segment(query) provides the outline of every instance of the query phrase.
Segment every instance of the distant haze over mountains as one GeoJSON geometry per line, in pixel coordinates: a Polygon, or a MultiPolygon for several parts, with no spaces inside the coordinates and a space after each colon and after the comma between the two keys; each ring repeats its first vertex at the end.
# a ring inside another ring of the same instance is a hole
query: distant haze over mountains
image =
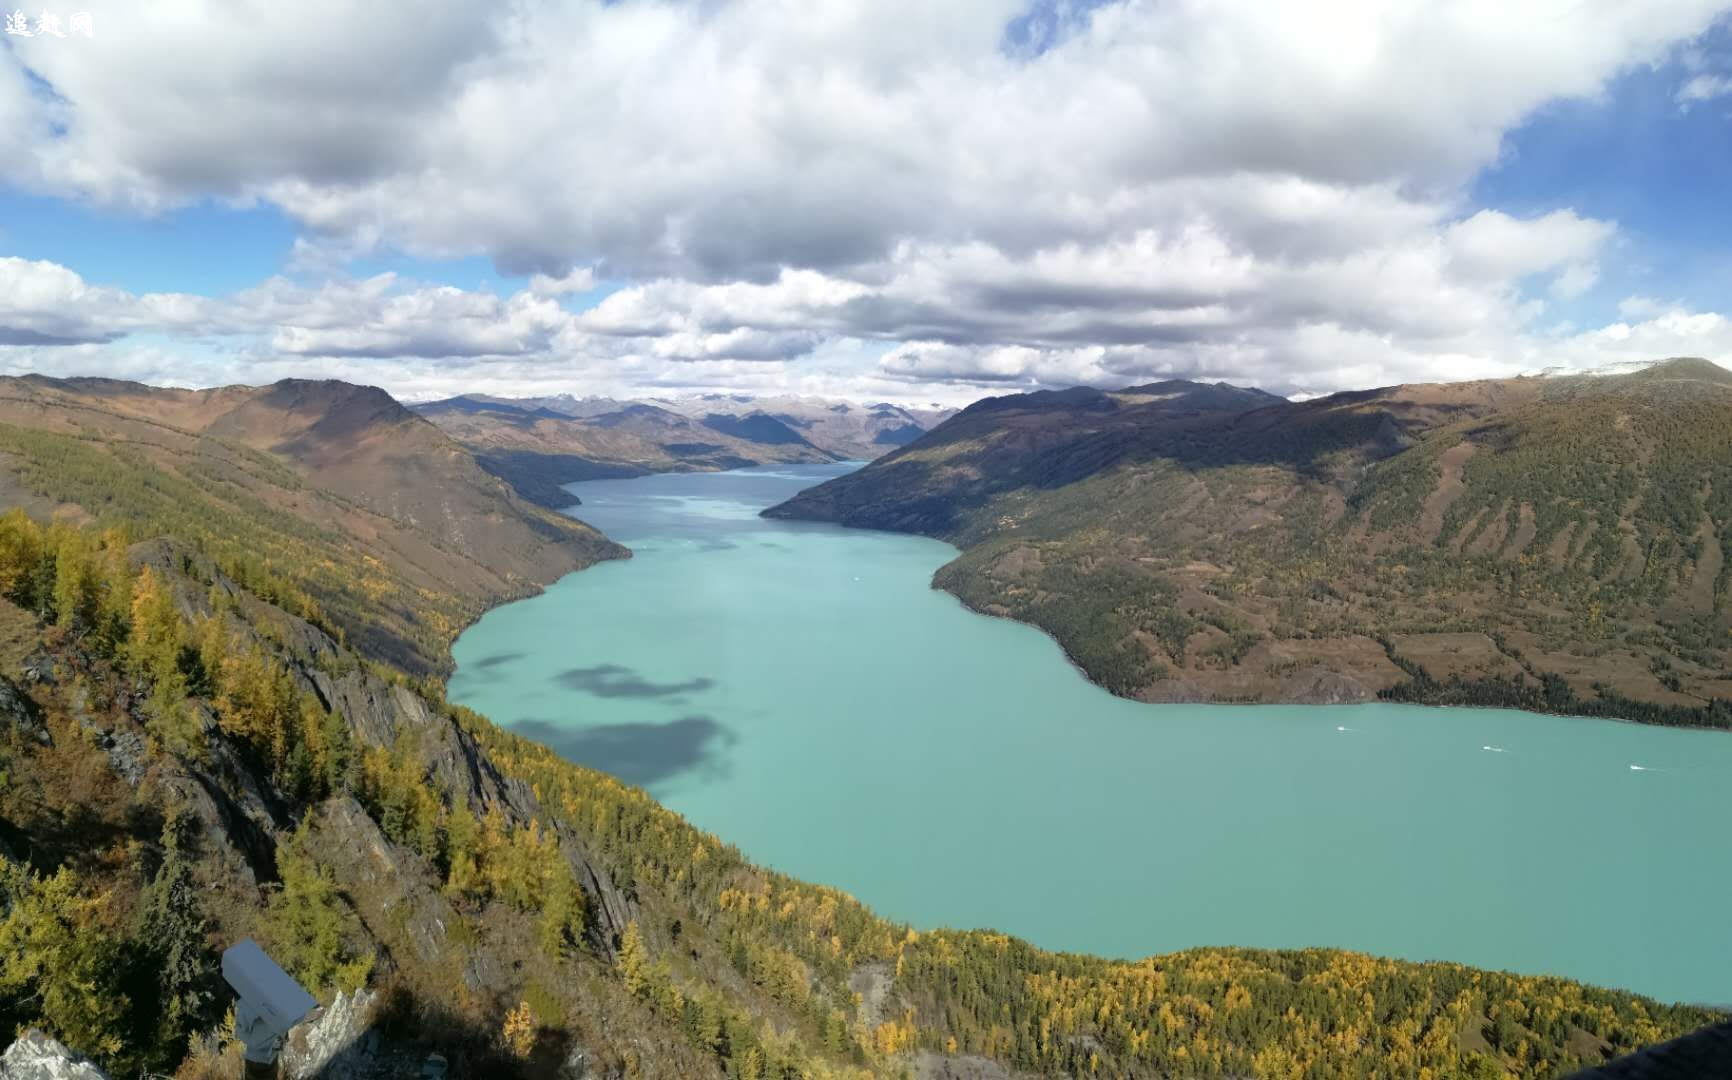
{"type": "Polygon", "coordinates": [[[910,441],[957,412],[955,408],[938,405],[901,405],[885,402],[865,403],[829,398],[790,395],[760,396],[741,394],[714,394],[620,398],[564,394],[523,398],[477,394],[412,405],[418,412],[456,403],[484,403],[560,415],[569,418],[588,419],[619,411],[635,404],[647,404],[693,418],[768,416],[795,430],[818,447],[848,459],[869,460],[910,441]]]}
{"type": "Polygon", "coordinates": [[[412,406],[476,453],[479,462],[529,498],[552,507],[573,502],[560,486],[578,480],[671,471],[708,471],[764,464],[870,460],[911,442],[956,412],[942,407],[913,408],[885,403],[867,404],[817,398],[714,395],[631,400],[563,395],[518,399],[472,394],[412,406]]]}

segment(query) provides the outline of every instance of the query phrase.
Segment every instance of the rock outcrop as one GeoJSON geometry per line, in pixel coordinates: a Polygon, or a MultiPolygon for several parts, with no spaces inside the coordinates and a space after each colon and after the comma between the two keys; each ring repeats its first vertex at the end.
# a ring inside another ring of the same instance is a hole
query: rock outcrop
{"type": "Polygon", "coordinates": [[[319,1010],[313,1019],[292,1029],[280,1055],[280,1076],[285,1080],[443,1080],[448,1074],[448,1063],[442,1055],[385,1040],[373,1027],[380,1007],[379,995],[363,990],[349,996],[340,992],[330,1006],[319,1010]]]}
{"type": "Polygon", "coordinates": [[[32,1029],[22,1034],[0,1058],[0,1080],[108,1080],[107,1074],[81,1055],[39,1031],[32,1029]]]}
{"type": "Polygon", "coordinates": [[[290,1032],[280,1055],[280,1071],[285,1080],[311,1080],[314,1076],[335,1078],[366,1074],[354,1072],[354,1068],[371,1055],[369,1043],[378,1041],[370,1035],[378,996],[363,990],[351,995],[339,992],[331,1005],[325,1008],[311,1021],[299,1025],[290,1032]]]}
{"type": "Polygon", "coordinates": [[[4,676],[0,676],[0,729],[7,729],[23,740],[46,746],[52,743],[50,734],[42,719],[41,711],[33,700],[20,686],[4,676]]]}

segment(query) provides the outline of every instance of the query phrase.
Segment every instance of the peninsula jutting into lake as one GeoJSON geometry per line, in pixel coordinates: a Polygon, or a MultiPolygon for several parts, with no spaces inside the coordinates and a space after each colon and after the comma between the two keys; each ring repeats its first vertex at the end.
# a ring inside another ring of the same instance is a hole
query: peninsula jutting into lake
{"type": "Polygon", "coordinates": [[[1705,858],[1732,774],[1732,737],[1578,718],[1377,703],[1336,706],[1147,705],[1118,699],[1089,684],[1040,631],[973,614],[929,583],[956,550],[928,539],[760,518],[758,512],[853,466],[791,466],[572,484],[576,514],[633,549],[633,558],[571,575],[538,597],[495,609],[456,641],[450,697],[576,761],[643,785],[662,802],[775,869],[840,886],[882,913],[923,927],[990,926],[1046,947],[1132,958],[1202,945],[1339,946],[1418,960],[1440,959],[1576,978],[1674,1000],[1718,1001],[1732,933],[1715,930],[1718,899],[1732,886],[1732,864],[1705,858]],[[1625,872],[1610,874],[1571,837],[1622,851],[1625,872]],[[1564,912],[1550,898],[1576,897],[1564,912]]]}

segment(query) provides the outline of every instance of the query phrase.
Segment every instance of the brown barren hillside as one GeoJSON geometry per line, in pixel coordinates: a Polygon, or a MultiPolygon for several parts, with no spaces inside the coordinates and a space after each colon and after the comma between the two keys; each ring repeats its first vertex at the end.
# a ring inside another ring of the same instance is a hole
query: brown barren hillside
{"type": "Polygon", "coordinates": [[[1152,700],[1347,702],[1376,697],[1588,713],[1659,722],[1732,726],[1732,373],[1701,360],[1671,360],[1634,373],[1399,386],[1292,403],[1253,391],[1175,381],[1110,394],[1086,389],[1012,396],[978,403],[908,447],[774,508],[768,514],[926,533],[964,548],[934,579],[978,610],[1025,620],[1052,632],[1090,676],[1117,693],[1152,700]]]}
{"type": "Polygon", "coordinates": [[[570,571],[624,552],[589,527],[529,504],[478,465],[471,453],[377,388],[292,380],[265,386],[173,391],[113,380],[26,377],[0,380],[0,484],[35,503],[37,513],[68,513],[148,535],[169,532],[202,544],[235,572],[279,580],[300,591],[367,653],[417,672],[435,670],[455,632],[493,603],[526,594],[570,571]]]}

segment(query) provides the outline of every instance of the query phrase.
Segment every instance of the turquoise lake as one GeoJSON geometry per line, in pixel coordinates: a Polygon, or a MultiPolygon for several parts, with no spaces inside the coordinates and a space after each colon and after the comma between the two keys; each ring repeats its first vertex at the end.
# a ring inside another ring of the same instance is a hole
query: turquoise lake
{"type": "Polygon", "coordinates": [[[929,581],[955,550],[934,540],[758,518],[758,511],[848,467],[816,465],[571,484],[582,505],[569,511],[634,549],[635,557],[569,575],[542,595],[494,610],[458,639],[449,696],[580,761],[627,779],[764,865],[845,889],[884,915],[922,927],[993,927],[1051,948],[1133,958],[1200,945],[1327,946],[1576,978],[1672,1000],[1732,1004],[1732,852],[1725,833],[1732,804],[1732,735],[1507,712],[1391,706],[1152,706],[1117,699],[1083,680],[1052,640],[1032,628],[971,613],[929,581]]]}

